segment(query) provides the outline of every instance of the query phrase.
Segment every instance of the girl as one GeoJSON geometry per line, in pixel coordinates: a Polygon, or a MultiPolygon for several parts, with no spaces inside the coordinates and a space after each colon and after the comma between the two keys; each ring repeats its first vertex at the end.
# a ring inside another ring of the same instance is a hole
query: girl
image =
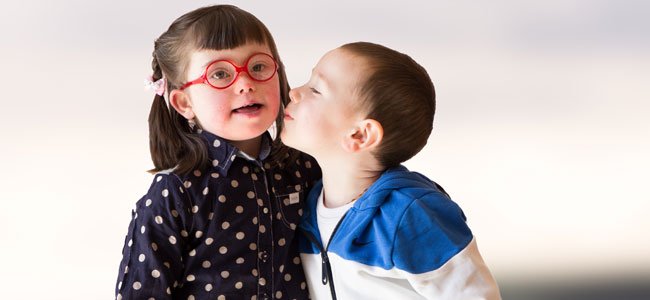
{"type": "Polygon", "coordinates": [[[308,156],[283,146],[279,140],[273,141],[266,130],[275,123],[279,131],[283,126],[282,106],[288,102],[288,86],[285,73],[273,39],[266,27],[254,16],[234,6],[219,5],[198,9],[181,16],[154,42],[152,83],[157,92],[149,117],[151,156],[157,173],[147,193],[137,202],[126,239],[116,289],[116,299],[307,299],[307,289],[294,235],[302,210],[303,198],[307,190],[320,176],[320,167],[308,156]]]}
{"type": "Polygon", "coordinates": [[[323,167],[323,180],[316,185],[309,195],[300,227],[307,239],[301,241],[300,248],[312,299],[392,299],[500,299],[497,285],[480,255],[475,239],[467,225],[462,211],[437,184],[422,175],[408,170],[400,164],[419,152],[425,145],[432,129],[435,106],[435,90],[427,72],[408,56],[380,45],[359,42],[345,45],[324,55],[313,70],[312,76],[306,84],[291,91],[291,102],[286,109],[286,125],[280,136],[286,144],[313,155],[323,167]]]}

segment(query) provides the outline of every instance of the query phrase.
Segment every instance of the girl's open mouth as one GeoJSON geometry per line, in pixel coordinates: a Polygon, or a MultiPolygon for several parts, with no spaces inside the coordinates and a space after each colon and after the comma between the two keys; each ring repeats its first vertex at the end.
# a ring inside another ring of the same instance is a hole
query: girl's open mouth
{"type": "Polygon", "coordinates": [[[260,110],[262,106],[261,104],[253,103],[233,110],[233,112],[238,113],[242,113],[247,114],[254,113],[260,110]]]}

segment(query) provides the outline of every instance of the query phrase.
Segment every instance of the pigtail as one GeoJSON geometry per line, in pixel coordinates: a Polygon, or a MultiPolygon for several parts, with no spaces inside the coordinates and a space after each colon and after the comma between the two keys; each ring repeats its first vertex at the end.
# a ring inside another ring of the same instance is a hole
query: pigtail
{"type": "MultiPolygon", "coordinates": [[[[197,169],[203,169],[209,164],[206,145],[200,137],[193,130],[189,125],[188,121],[174,109],[168,106],[165,97],[155,94],[148,120],[149,126],[150,152],[154,167],[150,172],[157,172],[173,168],[175,173],[183,175],[197,169]]],[[[152,62],[153,76],[153,80],[157,80],[163,77],[163,73],[155,54],[152,62]]],[[[174,87],[172,82],[168,80],[166,89],[170,90],[174,87]]]]}
{"type": "MultiPolygon", "coordinates": [[[[176,166],[179,154],[181,150],[180,138],[177,131],[174,127],[170,112],[166,102],[163,96],[156,94],[153,100],[148,120],[149,128],[150,152],[154,167],[150,172],[156,172],[172,168],[176,166]]],[[[163,75],[157,59],[154,54],[152,65],[153,73],[152,77],[154,81],[161,79],[163,75]]]]}
{"type": "Polygon", "coordinates": [[[172,107],[170,110],[175,127],[178,131],[179,141],[178,141],[181,147],[178,162],[174,170],[175,173],[183,175],[187,174],[195,170],[206,170],[210,165],[206,142],[190,126],[187,120],[174,109],[172,107]]]}

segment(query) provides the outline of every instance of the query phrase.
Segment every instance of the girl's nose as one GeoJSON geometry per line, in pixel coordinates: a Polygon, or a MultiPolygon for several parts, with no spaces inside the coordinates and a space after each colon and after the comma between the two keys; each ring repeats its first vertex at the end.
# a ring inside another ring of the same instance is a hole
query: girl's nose
{"type": "Polygon", "coordinates": [[[254,86],[254,82],[247,73],[242,72],[237,76],[239,77],[235,79],[236,91],[238,91],[238,94],[242,94],[248,92],[252,92],[255,90],[254,86]]]}

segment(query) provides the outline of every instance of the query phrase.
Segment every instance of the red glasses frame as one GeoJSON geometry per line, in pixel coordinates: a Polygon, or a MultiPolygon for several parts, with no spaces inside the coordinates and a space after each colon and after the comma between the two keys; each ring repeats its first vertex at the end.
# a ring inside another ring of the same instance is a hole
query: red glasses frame
{"type": "Polygon", "coordinates": [[[197,84],[207,84],[213,88],[218,89],[225,89],[229,87],[236,82],[239,77],[240,73],[244,72],[247,73],[250,79],[257,82],[265,82],[273,78],[277,72],[278,68],[278,65],[275,59],[271,55],[262,52],[258,52],[253,54],[248,58],[243,66],[238,66],[233,62],[229,60],[221,59],[210,62],[206,67],[204,72],[200,77],[185,84],[178,89],[182,90],[192,85],[197,84]],[[219,62],[226,62],[230,64],[235,68],[236,74],[233,80],[227,86],[221,87],[217,87],[211,84],[207,78],[207,73],[210,67],[214,64],[219,62]],[[255,79],[248,71],[248,65],[251,59],[257,55],[264,55],[269,57],[274,63],[274,71],[268,79],[262,80],[255,79]]]}

